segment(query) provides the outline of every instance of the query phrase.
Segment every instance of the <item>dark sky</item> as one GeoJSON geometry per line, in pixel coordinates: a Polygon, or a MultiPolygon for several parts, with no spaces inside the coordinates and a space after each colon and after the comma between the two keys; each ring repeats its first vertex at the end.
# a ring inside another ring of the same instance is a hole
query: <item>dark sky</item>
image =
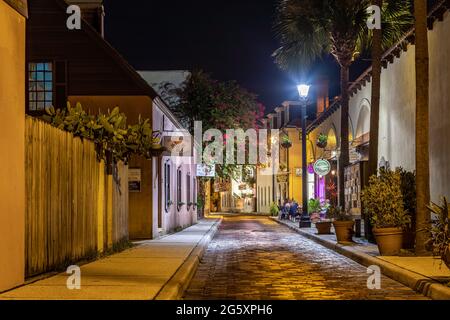
{"type": "MultiPolygon", "coordinates": [[[[211,73],[214,78],[221,80],[235,80],[244,87],[257,94],[269,111],[284,101],[297,99],[296,81],[276,66],[271,55],[277,47],[277,42],[273,35],[272,29],[274,14],[275,0],[157,0],[129,0],[123,1],[105,0],[106,20],[106,38],[136,69],[161,70],[190,70],[199,68],[211,73]]],[[[320,67],[336,77],[336,66],[327,60],[320,67]]]]}

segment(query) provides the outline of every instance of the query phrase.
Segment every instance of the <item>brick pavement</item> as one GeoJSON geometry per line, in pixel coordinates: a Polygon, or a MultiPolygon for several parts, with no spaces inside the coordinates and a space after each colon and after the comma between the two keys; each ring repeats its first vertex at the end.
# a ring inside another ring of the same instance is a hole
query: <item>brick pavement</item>
{"type": "Polygon", "coordinates": [[[216,237],[211,243],[184,297],[187,300],[229,299],[254,300],[360,300],[372,299],[377,300],[421,300],[427,298],[389,278],[382,276],[381,290],[369,290],[366,285],[368,277],[366,268],[347,258],[312,241],[265,217],[243,216],[227,216],[224,220],[216,237]]]}

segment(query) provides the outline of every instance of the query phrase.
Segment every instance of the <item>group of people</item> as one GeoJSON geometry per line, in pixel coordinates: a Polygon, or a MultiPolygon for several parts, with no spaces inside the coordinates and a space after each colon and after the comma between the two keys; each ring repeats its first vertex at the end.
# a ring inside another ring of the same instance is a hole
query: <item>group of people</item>
{"type": "Polygon", "coordinates": [[[279,201],[280,217],[281,220],[288,219],[295,219],[299,214],[299,204],[293,199],[286,199],[282,204],[280,199],[279,201]]]}

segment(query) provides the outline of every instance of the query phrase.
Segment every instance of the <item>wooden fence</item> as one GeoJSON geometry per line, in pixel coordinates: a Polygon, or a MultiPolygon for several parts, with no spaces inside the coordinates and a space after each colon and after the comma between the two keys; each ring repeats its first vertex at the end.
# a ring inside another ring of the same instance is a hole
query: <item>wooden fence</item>
{"type": "Polygon", "coordinates": [[[122,164],[118,165],[116,177],[105,175],[105,164],[98,161],[94,144],[90,141],[74,138],[72,134],[59,130],[39,120],[27,116],[26,123],[26,277],[57,269],[82,259],[94,257],[97,253],[111,247],[117,242],[127,239],[128,229],[128,192],[126,180],[127,167],[122,164]]]}

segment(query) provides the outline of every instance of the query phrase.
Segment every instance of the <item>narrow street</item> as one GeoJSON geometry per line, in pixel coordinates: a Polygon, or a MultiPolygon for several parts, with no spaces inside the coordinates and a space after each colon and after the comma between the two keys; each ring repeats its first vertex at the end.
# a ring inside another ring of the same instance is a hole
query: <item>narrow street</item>
{"type": "Polygon", "coordinates": [[[228,299],[257,300],[294,300],[325,300],[329,299],[344,300],[363,299],[422,300],[427,298],[389,278],[382,276],[381,290],[368,290],[367,285],[368,274],[366,268],[349,259],[334,252],[264,217],[246,216],[227,216],[224,220],[217,235],[209,246],[184,298],[188,300],[228,299]]]}

